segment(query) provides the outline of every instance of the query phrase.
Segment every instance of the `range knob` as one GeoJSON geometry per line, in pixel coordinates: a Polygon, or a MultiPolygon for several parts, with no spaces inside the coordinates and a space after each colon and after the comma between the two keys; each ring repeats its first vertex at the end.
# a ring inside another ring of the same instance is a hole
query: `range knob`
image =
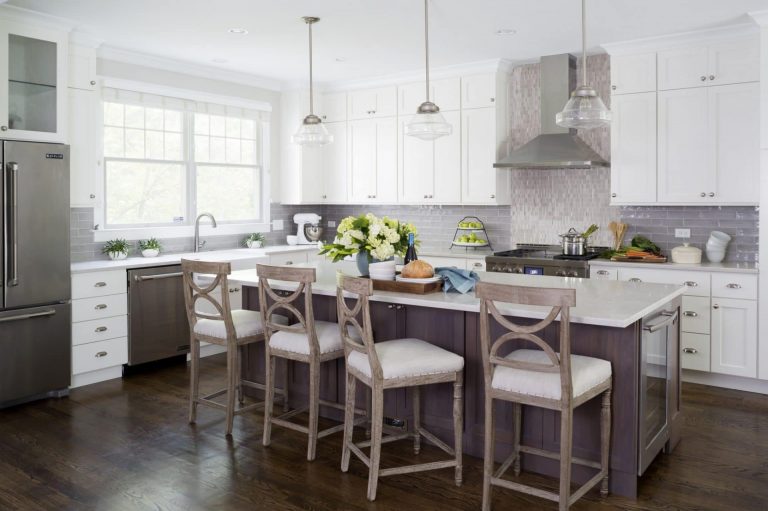
{"type": "Polygon", "coordinates": [[[569,277],[579,277],[579,273],[576,271],[570,271],[568,274],[569,277]]]}
{"type": "Polygon", "coordinates": [[[557,270],[555,274],[555,276],[562,277],[566,277],[567,275],[567,273],[563,270],[557,270]]]}
{"type": "Polygon", "coordinates": [[[504,266],[503,269],[504,272],[508,273],[512,273],[514,270],[512,267],[508,266],[504,266]]]}
{"type": "Polygon", "coordinates": [[[515,267],[512,271],[512,273],[518,274],[522,274],[523,273],[523,269],[519,267],[515,267]]]}

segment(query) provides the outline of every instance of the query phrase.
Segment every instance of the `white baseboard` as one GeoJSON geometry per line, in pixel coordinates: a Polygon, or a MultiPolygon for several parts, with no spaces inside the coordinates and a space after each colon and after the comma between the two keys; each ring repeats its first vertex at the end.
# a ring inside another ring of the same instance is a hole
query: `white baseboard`
{"type": "Polygon", "coordinates": [[[122,365],[116,366],[98,370],[76,375],[73,375],[70,388],[75,388],[100,382],[118,378],[122,378],[123,373],[123,369],[122,365]]]}
{"type": "MultiPolygon", "coordinates": [[[[202,358],[226,352],[227,351],[226,347],[214,344],[201,344],[200,353],[200,357],[202,358]]],[[[187,361],[190,361],[190,356],[191,355],[187,354],[187,361]]]]}
{"type": "Polygon", "coordinates": [[[768,395],[768,381],[764,380],[727,375],[717,374],[691,370],[683,370],[682,375],[682,381],[687,382],[731,389],[764,394],[768,395]]]}

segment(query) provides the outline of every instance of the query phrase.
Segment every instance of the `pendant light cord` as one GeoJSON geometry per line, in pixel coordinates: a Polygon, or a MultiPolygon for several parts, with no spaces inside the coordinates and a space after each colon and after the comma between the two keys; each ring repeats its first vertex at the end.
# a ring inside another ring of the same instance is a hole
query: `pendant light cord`
{"type": "Polygon", "coordinates": [[[428,18],[428,0],[424,0],[425,24],[425,44],[426,78],[426,101],[429,102],[430,100],[430,89],[429,84],[430,80],[429,71],[430,67],[429,54],[429,37],[428,33],[429,27],[428,18]]]}
{"type": "Polygon", "coordinates": [[[314,115],[313,106],[313,56],[312,33],[312,26],[313,22],[308,22],[309,30],[309,91],[310,115],[314,115]]]}
{"type": "Polygon", "coordinates": [[[587,85],[587,69],[586,28],[586,0],[582,0],[582,81],[582,85],[585,86],[587,85]]]}

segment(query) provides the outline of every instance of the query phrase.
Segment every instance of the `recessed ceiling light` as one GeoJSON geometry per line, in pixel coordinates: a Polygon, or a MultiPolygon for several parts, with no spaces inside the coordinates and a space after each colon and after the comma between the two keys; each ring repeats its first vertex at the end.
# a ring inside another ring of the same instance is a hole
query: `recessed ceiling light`
{"type": "Polygon", "coordinates": [[[247,30],[243,28],[231,28],[227,30],[229,31],[228,32],[233,34],[244,35],[248,34],[248,30],[247,30]]]}
{"type": "Polygon", "coordinates": [[[495,31],[495,34],[499,36],[506,36],[513,35],[517,34],[515,29],[499,29],[495,31]]]}
{"type": "Polygon", "coordinates": [[[219,64],[224,64],[228,63],[228,60],[223,58],[215,58],[211,60],[213,61],[211,62],[219,64]]]}
{"type": "Polygon", "coordinates": [[[338,62],[345,62],[346,60],[346,58],[342,57],[339,57],[335,58],[335,61],[338,62]]]}

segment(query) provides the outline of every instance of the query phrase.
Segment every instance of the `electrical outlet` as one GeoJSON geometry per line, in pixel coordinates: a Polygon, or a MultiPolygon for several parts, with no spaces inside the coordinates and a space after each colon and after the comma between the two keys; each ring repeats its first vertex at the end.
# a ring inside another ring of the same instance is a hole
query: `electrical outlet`
{"type": "Polygon", "coordinates": [[[282,231],[284,228],[284,223],[282,219],[277,219],[272,221],[272,230],[277,231],[282,231]]]}
{"type": "Polygon", "coordinates": [[[330,219],[327,223],[328,227],[331,228],[335,228],[336,226],[336,222],[334,221],[330,221],[330,219]]]}
{"type": "Polygon", "coordinates": [[[679,228],[675,228],[675,237],[678,238],[690,238],[690,229],[679,228]]]}

